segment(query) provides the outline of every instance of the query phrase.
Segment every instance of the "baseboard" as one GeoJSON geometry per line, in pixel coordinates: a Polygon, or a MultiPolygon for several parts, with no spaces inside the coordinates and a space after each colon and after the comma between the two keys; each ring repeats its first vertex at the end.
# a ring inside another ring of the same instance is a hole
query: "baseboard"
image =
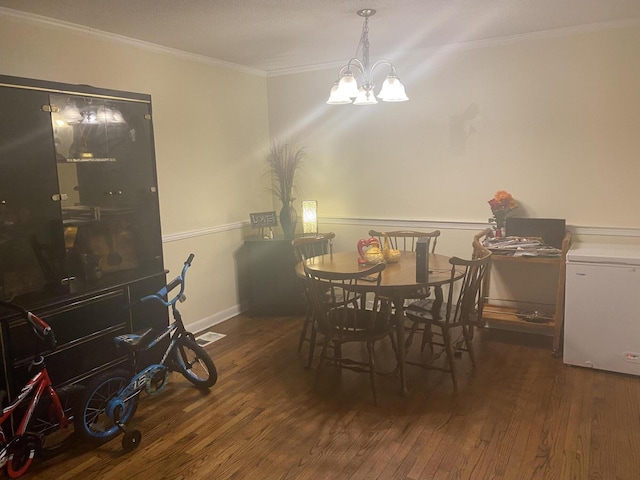
{"type": "Polygon", "coordinates": [[[213,326],[223,322],[240,314],[243,310],[238,304],[228,309],[218,312],[213,315],[206,317],[195,322],[192,322],[187,325],[188,330],[195,334],[205,331],[213,326]]]}

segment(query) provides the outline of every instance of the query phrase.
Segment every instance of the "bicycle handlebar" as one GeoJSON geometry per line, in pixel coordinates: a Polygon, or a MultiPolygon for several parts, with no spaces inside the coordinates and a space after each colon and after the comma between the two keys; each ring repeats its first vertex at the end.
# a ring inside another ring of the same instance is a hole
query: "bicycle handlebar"
{"type": "Polygon", "coordinates": [[[195,256],[192,252],[185,261],[180,275],[176,277],[165,286],[155,293],[141,298],[140,301],[145,302],[149,300],[155,300],[167,307],[172,306],[184,295],[185,285],[185,278],[187,270],[190,266],[195,256]],[[163,299],[168,296],[168,293],[175,289],[175,288],[180,286],[180,292],[170,300],[163,299]]]}
{"type": "Polygon", "coordinates": [[[31,312],[16,304],[0,300],[0,306],[19,312],[31,327],[35,335],[46,343],[49,348],[55,349],[57,344],[54,333],[49,324],[31,312]]]}

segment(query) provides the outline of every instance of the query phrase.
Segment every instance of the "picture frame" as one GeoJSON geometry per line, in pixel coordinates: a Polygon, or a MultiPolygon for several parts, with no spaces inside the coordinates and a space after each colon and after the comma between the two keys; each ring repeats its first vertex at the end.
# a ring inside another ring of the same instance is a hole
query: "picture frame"
{"type": "Polygon", "coordinates": [[[278,225],[276,211],[268,211],[262,212],[250,213],[251,228],[256,228],[273,227],[278,225]]]}

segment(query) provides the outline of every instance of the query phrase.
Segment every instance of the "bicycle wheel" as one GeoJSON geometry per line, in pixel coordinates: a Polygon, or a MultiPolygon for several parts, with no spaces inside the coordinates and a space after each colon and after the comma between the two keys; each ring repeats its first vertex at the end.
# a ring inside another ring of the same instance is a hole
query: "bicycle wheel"
{"type": "Polygon", "coordinates": [[[28,425],[27,431],[37,434],[40,438],[41,442],[37,450],[37,454],[46,458],[51,457],[67,449],[76,439],[74,424],[75,411],[79,401],[82,389],[79,385],[70,385],[55,390],[61,403],[62,407],[69,422],[65,428],[61,427],[57,411],[50,397],[46,393],[39,401],[33,416],[28,425]]]}
{"type": "Polygon", "coordinates": [[[184,336],[178,339],[174,352],[175,354],[176,370],[180,372],[183,376],[198,388],[208,388],[214,385],[217,381],[217,370],[213,361],[204,349],[188,337],[184,336]]]}
{"type": "Polygon", "coordinates": [[[6,471],[8,476],[13,479],[19,478],[21,476],[26,473],[33,461],[36,450],[35,446],[37,442],[36,438],[32,434],[27,434],[22,436],[12,445],[6,466],[6,471]]]}
{"type": "MultiPolygon", "coordinates": [[[[88,385],[80,399],[79,406],[75,420],[75,431],[83,438],[96,443],[104,443],[117,436],[120,430],[113,420],[106,414],[105,409],[109,400],[116,396],[130,382],[131,374],[125,370],[118,369],[100,374],[88,385]]],[[[136,396],[124,403],[124,408],[120,416],[120,423],[125,424],[132,419],[137,407],[138,397],[136,396]]]]}

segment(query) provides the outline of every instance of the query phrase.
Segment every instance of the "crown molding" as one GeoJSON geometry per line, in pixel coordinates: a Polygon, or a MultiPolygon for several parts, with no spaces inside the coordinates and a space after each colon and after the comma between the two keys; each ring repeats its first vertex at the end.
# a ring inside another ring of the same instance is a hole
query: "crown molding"
{"type": "MultiPolygon", "coordinates": [[[[333,68],[338,68],[344,65],[344,61],[310,65],[270,71],[266,71],[176,49],[170,48],[120,35],[110,33],[88,27],[43,16],[19,11],[0,6],[0,15],[10,17],[26,23],[44,25],[54,28],[86,34],[117,43],[128,45],[158,53],[171,55],[195,62],[218,66],[253,75],[267,77],[274,77],[311,72],[333,68]]],[[[622,28],[640,24],[640,18],[617,21],[603,22],[591,24],[500,37],[441,45],[428,48],[405,51],[403,54],[424,55],[431,55],[444,49],[475,49],[541,39],[545,39],[615,28],[622,28]]]]}
{"type": "Polygon", "coordinates": [[[52,28],[90,35],[105,40],[138,48],[156,53],[169,55],[204,64],[222,67],[248,74],[265,77],[267,76],[267,72],[257,69],[229,62],[191,53],[176,49],[170,48],[120,35],[109,33],[96,29],[39,15],[14,10],[3,7],[0,7],[0,16],[6,16],[27,23],[39,25],[44,25],[52,28]]]}
{"type": "MultiPolygon", "coordinates": [[[[635,18],[623,20],[604,22],[526,33],[499,37],[440,45],[428,48],[412,49],[402,52],[403,56],[411,55],[422,56],[432,56],[436,53],[440,53],[444,50],[459,50],[476,49],[513,44],[528,41],[549,39],[605,30],[630,27],[640,25],[640,18],[635,18]]],[[[328,69],[339,68],[345,65],[346,59],[338,62],[303,66],[267,72],[267,77],[274,77],[313,72],[328,69]]],[[[398,55],[384,54],[380,57],[391,58],[398,55]]]]}

